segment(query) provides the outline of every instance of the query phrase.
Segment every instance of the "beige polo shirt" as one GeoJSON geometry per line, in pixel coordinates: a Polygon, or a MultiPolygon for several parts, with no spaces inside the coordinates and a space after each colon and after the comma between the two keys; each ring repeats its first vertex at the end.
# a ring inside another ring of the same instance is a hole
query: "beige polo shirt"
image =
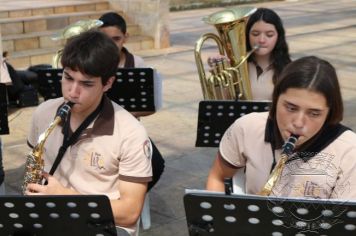
{"type": "MultiPolygon", "coordinates": [[[[327,198],[356,199],[356,134],[351,131],[346,131],[310,160],[306,162],[300,159],[289,162],[283,170],[281,179],[275,185],[272,195],[281,196],[316,198],[327,198]]],[[[237,168],[246,166],[246,192],[250,194],[256,194],[260,192],[267,181],[269,176],[273,160],[273,155],[270,143],[264,142],[266,124],[268,112],[251,113],[244,116],[234,122],[225,133],[220,144],[219,150],[225,163],[231,167],[237,168]]],[[[278,161],[282,150],[275,150],[276,161],[278,161]]]]}
{"type": "MultiPolygon", "coordinates": [[[[68,148],[54,175],[65,187],[73,189],[83,194],[105,194],[111,199],[116,199],[120,198],[119,185],[118,179],[133,182],[148,182],[152,180],[151,157],[151,144],[144,128],[131,114],[118,105],[105,98],[103,109],[99,115],[81,135],[76,143],[68,148]]],[[[45,131],[53,120],[57,110],[63,103],[63,98],[59,98],[46,101],[38,106],[33,116],[32,125],[29,132],[28,141],[31,146],[34,146],[37,142],[39,135],[45,131]]],[[[59,148],[62,144],[63,139],[62,126],[57,126],[48,137],[45,143],[43,157],[45,165],[45,171],[49,172],[57,155],[59,148]]]]}
{"type": "Polygon", "coordinates": [[[248,65],[249,73],[249,77],[250,81],[253,100],[271,100],[274,87],[272,77],[273,79],[274,70],[272,69],[265,71],[257,78],[256,66],[251,62],[249,62],[248,65]]]}

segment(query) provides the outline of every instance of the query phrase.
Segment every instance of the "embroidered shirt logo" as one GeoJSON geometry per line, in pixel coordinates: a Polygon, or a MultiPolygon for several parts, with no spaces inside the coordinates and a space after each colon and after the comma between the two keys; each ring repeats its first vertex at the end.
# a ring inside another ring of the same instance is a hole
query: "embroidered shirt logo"
{"type": "Polygon", "coordinates": [[[95,167],[99,169],[105,169],[104,164],[103,158],[100,156],[102,155],[96,152],[92,152],[90,158],[90,166],[95,167]]]}
{"type": "Polygon", "coordinates": [[[143,144],[143,149],[145,156],[149,159],[151,158],[152,154],[151,145],[149,140],[146,140],[143,144]]]}

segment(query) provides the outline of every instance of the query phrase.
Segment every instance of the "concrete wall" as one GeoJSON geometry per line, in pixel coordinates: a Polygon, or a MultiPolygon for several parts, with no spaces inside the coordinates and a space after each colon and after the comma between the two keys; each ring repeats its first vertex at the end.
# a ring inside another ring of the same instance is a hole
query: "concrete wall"
{"type": "Polygon", "coordinates": [[[154,48],[166,48],[170,46],[170,39],[168,24],[169,26],[169,0],[110,0],[111,6],[113,9],[125,12],[125,17],[132,22],[137,24],[140,26],[143,33],[154,38],[154,48]]]}

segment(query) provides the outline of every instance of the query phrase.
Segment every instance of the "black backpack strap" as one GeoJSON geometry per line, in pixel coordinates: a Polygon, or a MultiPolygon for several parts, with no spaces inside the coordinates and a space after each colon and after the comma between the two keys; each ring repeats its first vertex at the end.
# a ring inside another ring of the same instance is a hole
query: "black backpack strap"
{"type": "Polygon", "coordinates": [[[148,183],[147,192],[151,190],[156,184],[160,178],[164,170],[165,166],[165,161],[158,149],[155,145],[151,139],[152,149],[152,158],[151,162],[152,166],[152,171],[153,175],[152,177],[152,181],[148,183]]]}

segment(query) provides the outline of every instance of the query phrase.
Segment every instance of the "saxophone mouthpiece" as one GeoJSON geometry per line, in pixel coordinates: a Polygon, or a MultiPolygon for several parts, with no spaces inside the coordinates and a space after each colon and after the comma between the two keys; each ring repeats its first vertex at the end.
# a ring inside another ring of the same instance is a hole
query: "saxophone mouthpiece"
{"type": "Polygon", "coordinates": [[[255,50],[259,49],[261,46],[257,44],[255,44],[252,49],[255,50]]]}
{"type": "Polygon", "coordinates": [[[293,151],[295,147],[295,145],[299,137],[299,135],[293,134],[285,141],[285,142],[282,147],[282,153],[284,153],[288,155],[290,155],[293,151]]]}
{"type": "Polygon", "coordinates": [[[69,101],[65,104],[68,105],[71,109],[75,103],[71,101],[69,101]]]}
{"type": "Polygon", "coordinates": [[[59,117],[63,120],[65,120],[69,113],[71,109],[75,103],[71,101],[69,101],[63,105],[59,110],[57,114],[57,117],[59,117]]]}

